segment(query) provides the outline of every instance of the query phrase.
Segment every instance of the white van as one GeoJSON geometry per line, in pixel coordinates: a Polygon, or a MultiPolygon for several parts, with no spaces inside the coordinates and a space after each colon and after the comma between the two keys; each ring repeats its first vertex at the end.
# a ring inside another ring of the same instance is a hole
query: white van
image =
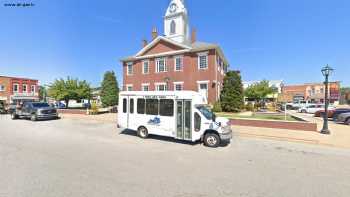
{"type": "Polygon", "coordinates": [[[199,140],[203,141],[206,146],[213,147],[217,147],[223,142],[230,142],[232,135],[232,131],[227,118],[216,118],[214,113],[209,110],[206,104],[206,98],[197,92],[189,91],[153,91],[141,92],[131,91],[129,92],[121,92],[119,97],[118,116],[118,127],[137,131],[137,135],[142,138],[147,138],[149,134],[171,137],[178,139],[190,141],[194,142],[199,140]]]}

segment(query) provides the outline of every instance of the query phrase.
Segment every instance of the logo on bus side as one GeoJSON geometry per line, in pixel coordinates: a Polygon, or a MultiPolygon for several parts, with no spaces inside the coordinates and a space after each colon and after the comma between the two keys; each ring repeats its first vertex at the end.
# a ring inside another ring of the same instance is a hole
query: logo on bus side
{"type": "Polygon", "coordinates": [[[155,125],[159,125],[160,123],[161,122],[159,117],[154,117],[154,118],[149,120],[148,123],[148,124],[155,125]]]}

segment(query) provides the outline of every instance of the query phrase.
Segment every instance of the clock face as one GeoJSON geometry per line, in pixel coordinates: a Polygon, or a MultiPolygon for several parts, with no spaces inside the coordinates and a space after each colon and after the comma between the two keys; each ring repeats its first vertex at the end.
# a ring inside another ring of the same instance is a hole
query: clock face
{"type": "Polygon", "coordinates": [[[177,7],[178,6],[174,3],[170,5],[170,12],[173,13],[176,11],[177,7]]]}

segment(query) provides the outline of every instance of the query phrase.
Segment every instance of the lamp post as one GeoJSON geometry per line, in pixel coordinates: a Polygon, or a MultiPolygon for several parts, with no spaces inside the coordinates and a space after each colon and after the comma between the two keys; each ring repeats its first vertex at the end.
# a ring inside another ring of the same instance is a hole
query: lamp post
{"type": "Polygon", "coordinates": [[[322,73],[325,78],[325,83],[324,81],[325,87],[325,96],[324,100],[325,104],[324,117],[324,122],[323,127],[321,131],[322,134],[330,134],[330,132],[328,126],[328,110],[329,100],[328,89],[329,77],[332,73],[335,70],[332,68],[327,64],[324,68],[321,69],[322,73]]]}

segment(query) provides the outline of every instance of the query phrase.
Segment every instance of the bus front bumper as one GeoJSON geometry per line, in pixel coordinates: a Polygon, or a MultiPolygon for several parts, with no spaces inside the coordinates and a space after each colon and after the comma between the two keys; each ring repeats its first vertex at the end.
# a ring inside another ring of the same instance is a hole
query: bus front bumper
{"type": "Polygon", "coordinates": [[[223,141],[230,141],[232,138],[232,129],[230,128],[228,128],[224,130],[223,133],[220,134],[220,139],[223,141]]]}

